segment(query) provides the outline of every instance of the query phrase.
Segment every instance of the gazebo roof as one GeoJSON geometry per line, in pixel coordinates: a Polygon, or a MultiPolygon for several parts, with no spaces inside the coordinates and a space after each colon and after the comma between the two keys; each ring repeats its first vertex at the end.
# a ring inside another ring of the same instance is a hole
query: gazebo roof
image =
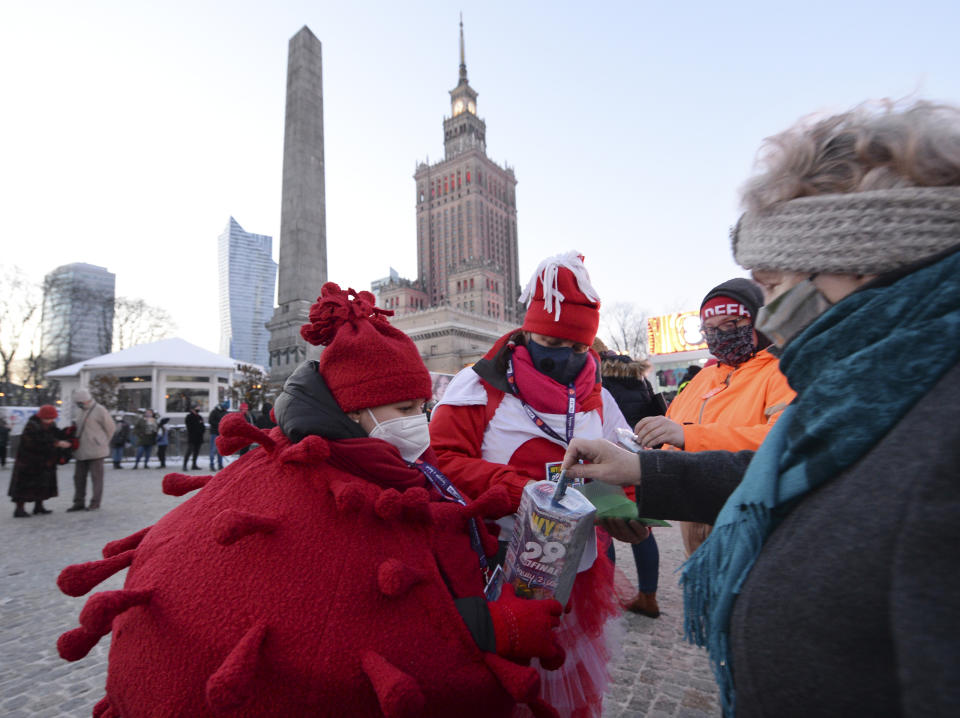
{"type": "Polygon", "coordinates": [[[179,338],[170,338],[151,343],[138,345],[119,351],[85,360],[50,371],[45,376],[52,378],[61,378],[78,376],[83,369],[113,369],[129,367],[177,367],[201,369],[232,371],[242,362],[209,351],[179,338]]]}

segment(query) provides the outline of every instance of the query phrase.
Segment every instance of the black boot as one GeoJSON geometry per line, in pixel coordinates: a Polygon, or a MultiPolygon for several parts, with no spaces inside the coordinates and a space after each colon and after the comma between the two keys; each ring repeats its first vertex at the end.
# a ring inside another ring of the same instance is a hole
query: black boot
{"type": "Polygon", "coordinates": [[[30,515],[24,508],[23,503],[17,503],[13,516],[18,518],[23,517],[29,517],[30,515]]]}
{"type": "Polygon", "coordinates": [[[42,502],[35,502],[35,506],[33,510],[33,514],[37,515],[42,514],[48,514],[52,513],[52,511],[43,507],[42,502]]]}

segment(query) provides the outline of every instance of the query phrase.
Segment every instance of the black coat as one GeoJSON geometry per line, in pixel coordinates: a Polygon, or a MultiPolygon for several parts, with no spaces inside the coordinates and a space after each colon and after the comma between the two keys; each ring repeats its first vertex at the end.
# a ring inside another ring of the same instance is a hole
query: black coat
{"type": "Polygon", "coordinates": [[[197,444],[202,443],[205,431],[205,426],[202,418],[199,414],[192,412],[188,412],[185,418],[185,423],[188,443],[193,444],[197,444]]]}
{"type": "Polygon", "coordinates": [[[602,385],[610,392],[631,428],[643,418],[665,414],[665,408],[655,395],[651,383],[645,378],[602,376],[602,385]]]}
{"type": "Polygon", "coordinates": [[[8,494],[13,502],[42,501],[58,495],[57,477],[58,453],[55,442],[61,438],[59,429],[54,425],[45,428],[40,418],[34,415],[27,421],[20,439],[18,450],[9,485],[8,494]]]}

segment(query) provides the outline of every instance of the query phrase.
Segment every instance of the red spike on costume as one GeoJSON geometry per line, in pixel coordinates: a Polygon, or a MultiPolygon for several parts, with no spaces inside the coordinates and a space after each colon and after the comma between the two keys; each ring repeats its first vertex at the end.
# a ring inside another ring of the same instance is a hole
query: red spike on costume
{"type": "Polygon", "coordinates": [[[108,699],[105,695],[93,708],[92,715],[93,718],[101,718],[110,706],[108,699]]]}
{"type": "Polygon", "coordinates": [[[173,472],[165,475],[162,481],[162,490],[164,494],[172,496],[182,496],[188,493],[204,487],[213,477],[209,475],[196,476],[173,472]]]}
{"type": "Polygon", "coordinates": [[[244,537],[254,533],[273,533],[278,525],[278,521],[273,518],[240,511],[235,509],[225,509],[216,516],[211,523],[214,537],[219,544],[226,546],[234,543],[244,537]]]}
{"type": "Polygon", "coordinates": [[[350,513],[359,511],[365,504],[367,499],[364,485],[359,482],[352,481],[348,482],[340,481],[330,482],[330,488],[333,494],[337,508],[340,512],[350,513]]]}
{"type": "Polygon", "coordinates": [[[424,579],[422,572],[418,571],[396,559],[387,559],[380,564],[377,571],[377,579],[378,587],[384,595],[394,598],[404,595],[416,584],[424,579]]]}
{"type": "Polygon", "coordinates": [[[232,412],[225,415],[219,424],[219,435],[216,440],[216,447],[222,455],[230,455],[242,448],[254,443],[261,445],[269,453],[273,453],[275,446],[275,442],[267,433],[248,423],[240,412],[232,412]]]}
{"type": "Polygon", "coordinates": [[[86,656],[105,634],[92,633],[82,626],[63,633],[57,640],[57,647],[59,655],[65,660],[73,662],[81,659],[86,656]]]}
{"type": "Polygon", "coordinates": [[[106,710],[102,714],[101,718],[120,718],[120,714],[112,706],[108,706],[106,710]]]}
{"type": "Polygon", "coordinates": [[[57,579],[57,585],[64,594],[75,597],[84,595],[94,587],[116,573],[126,568],[132,563],[135,551],[132,549],[102,560],[72,565],[62,570],[57,579]]]}
{"type": "Polygon", "coordinates": [[[152,590],[139,590],[123,589],[125,590],[106,591],[95,594],[87,601],[79,616],[80,625],[92,633],[97,633],[102,636],[109,632],[114,618],[131,607],[148,603],[152,595],[152,590]]]}
{"type": "Polygon", "coordinates": [[[430,500],[428,491],[425,488],[415,487],[406,490],[402,495],[403,514],[409,520],[425,523],[429,522],[431,518],[429,504],[430,500]]]}
{"type": "Polygon", "coordinates": [[[390,488],[380,493],[375,502],[374,508],[377,515],[384,520],[394,520],[399,518],[402,508],[402,496],[396,489],[390,488]]]}
{"type": "Polygon", "coordinates": [[[285,463],[311,464],[323,462],[330,456],[329,443],[320,436],[310,435],[300,441],[285,448],[280,454],[280,462],[285,463]]]}
{"type": "Polygon", "coordinates": [[[412,677],[398,669],[377,653],[370,651],[363,655],[361,662],[364,671],[370,680],[376,693],[381,708],[386,718],[415,718],[422,715],[425,701],[422,691],[412,677]]]}
{"type": "Polygon", "coordinates": [[[493,653],[484,653],[483,658],[489,669],[494,673],[502,687],[518,702],[525,703],[535,700],[539,691],[540,681],[539,675],[535,669],[523,666],[503,658],[493,653]]]}
{"type": "Polygon", "coordinates": [[[266,635],[267,627],[266,623],[261,621],[250,628],[238,642],[207,682],[206,687],[206,698],[209,705],[215,712],[227,712],[243,706],[250,698],[254,690],[254,680],[261,647],[266,635]]]}
{"type": "Polygon", "coordinates": [[[136,548],[142,541],[152,526],[148,526],[133,534],[124,538],[109,542],[102,548],[102,555],[105,559],[123,552],[136,548]]]}

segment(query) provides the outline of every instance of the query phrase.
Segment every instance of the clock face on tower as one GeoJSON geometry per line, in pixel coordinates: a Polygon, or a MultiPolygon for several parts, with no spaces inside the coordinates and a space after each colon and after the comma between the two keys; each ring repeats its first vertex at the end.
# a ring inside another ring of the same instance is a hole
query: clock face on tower
{"type": "Polygon", "coordinates": [[[463,99],[457,99],[453,105],[453,111],[454,115],[458,115],[462,113],[464,109],[464,103],[463,99]]]}
{"type": "Polygon", "coordinates": [[[473,101],[469,101],[467,105],[467,109],[471,114],[475,114],[476,108],[475,104],[473,101]]]}

